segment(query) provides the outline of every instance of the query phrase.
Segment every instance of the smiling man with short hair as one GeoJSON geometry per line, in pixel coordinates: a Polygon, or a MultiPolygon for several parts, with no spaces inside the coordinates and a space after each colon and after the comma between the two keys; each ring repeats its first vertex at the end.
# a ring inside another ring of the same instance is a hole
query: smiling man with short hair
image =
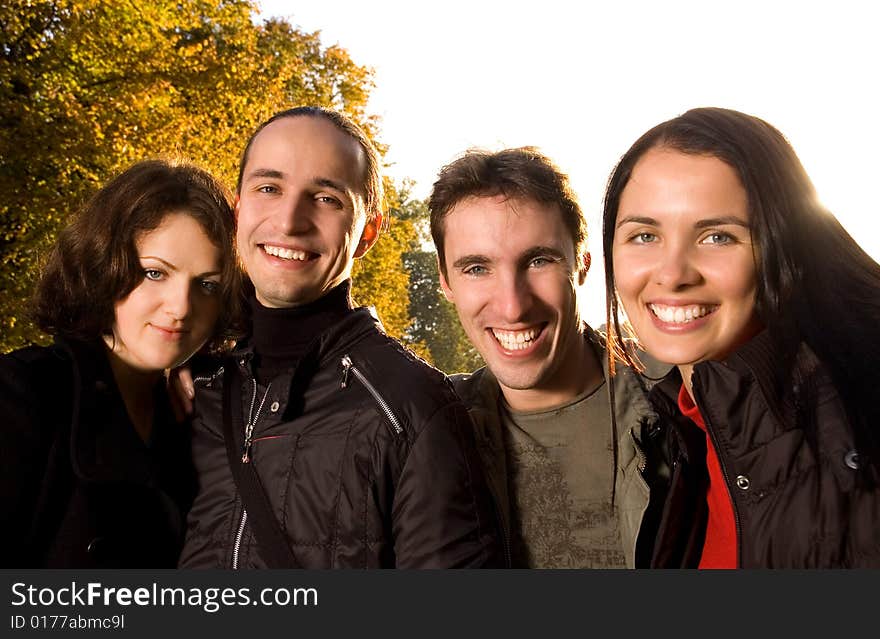
{"type": "Polygon", "coordinates": [[[473,567],[493,565],[500,559],[496,520],[478,457],[468,414],[444,377],[385,334],[370,308],[355,308],[350,296],[352,262],[364,255],[380,236],[382,195],[376,151],[361,130],[344,115],[324,109],[303,107],[276,114],[255,132],[242,155],[237,202],[237,248],[253,289],[249,301],[251,332],[221,364],[197,379],[192,448],[201,486],[189,516],[189,529],[180,565],[186,568],[366,568],[385,567],[418,568],[473,567]]]}
{"type": "Polygon", "coordinates": [[[502,514],[505,547],[515,567],[553,568],[572,567],[617,568],[640,566],[650,555],[656,509],[662,501],[659,489],[649,490],[649,485],[662,486],[663,465],[654,458],[658,420],[632,370],[620,366],[613,380],[613,394],[609,393],[604,339],[580,320],[576,289],[584,283],[590,265],[585,221],[567,178],[538,150],[528,147],[491,153],[472,150],[442,169],[429,199],[432,235],[437,249],[442,291],[456,307],[462,326],[488,365],[472,374],[454,376],[456,389],[471,411],[483,463],[502,514]]]}

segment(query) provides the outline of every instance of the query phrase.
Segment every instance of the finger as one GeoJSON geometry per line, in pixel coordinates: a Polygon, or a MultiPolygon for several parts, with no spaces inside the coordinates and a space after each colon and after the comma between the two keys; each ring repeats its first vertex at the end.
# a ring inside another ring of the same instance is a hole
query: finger
{"type": "Polygon", "coordinates": [[[194,396],[192,378],[188,368],[182,367],[171,370],[168,377],[169,393],[174,399],[174,402],[177,406],[184,416],[191,415],[193,411],[193,402],[192,400],[194,396]]]}

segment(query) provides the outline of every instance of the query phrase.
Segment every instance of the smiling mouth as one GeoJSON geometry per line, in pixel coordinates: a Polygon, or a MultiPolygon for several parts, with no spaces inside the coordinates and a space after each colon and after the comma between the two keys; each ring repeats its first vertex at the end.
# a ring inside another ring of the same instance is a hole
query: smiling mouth
{"type": "Polygon", "coordinates": [[[679,324],[685,324],[707,316],[715,312],[720,307],[717,305],[701,305],[679,306],[670,306],[658,304],[647,304],[648,308],[657,318],[666,323],[679,324]]]}
{"type": "Polygon", "coordinates": [[[512,351],[524,350],[532,346],[542,333],[546,324],[521,330],[506,330],[491,328],[490,330],[495,339],[505,350],[512,351]]]}
{"type": "Polygon", "coordinates": [[[187,329],[169,328],[154,324],[151,324],[152,327],[166,335],[170,337],[181,337],[189,332],[187,329]]]}
{"type": "Polygon", "coordinates": [[[305,262],[318,257],[318,254],[296,249],[292,249],[288,248],[265,244],[261,244],[260,246],[265,253],[274,257],[284,260],[305,262]]]}

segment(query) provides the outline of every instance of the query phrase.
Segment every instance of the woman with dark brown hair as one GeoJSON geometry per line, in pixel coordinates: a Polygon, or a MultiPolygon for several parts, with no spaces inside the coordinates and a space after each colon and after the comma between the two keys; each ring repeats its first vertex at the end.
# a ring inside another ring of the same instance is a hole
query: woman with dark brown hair
{"type": "Polygon", "coordinates": [[[819,200],[812,183],[790,144],[777,129],[757,117],[727,109],[699,107],[652,128],[626,152],[611,176],[606,193],[603,233],[610,337],[619,343],[621,305],[642,347],[653,357],[676,367],[652,388],[651,399],[670,422],[671,485],[654,553],[653,566],[717,568],[823,568],[880,567],[880,406],[874,396],[880,383],[876,362],[880,359],[880,265],[865,253],[819,200]]]}
{"type": "Polygon", "coordinates": [[[205,346],[221,347],[231,334],[237,313],[238,280],[233,248],[234,218],[227,189],[206,171],[186,163],[151,160],[136,163],[100,189],[63,231],[50,253],[35,294],[33,313],[37,325],[55,338],[53,346],[25,348],[0,357],[0,501],[4,509],[0,562],[5,567],[174,567],[183,540],[185,516],[195,489],[186,427],[175,420],[165,390],[164,371],[181,364],[205,346]]]}

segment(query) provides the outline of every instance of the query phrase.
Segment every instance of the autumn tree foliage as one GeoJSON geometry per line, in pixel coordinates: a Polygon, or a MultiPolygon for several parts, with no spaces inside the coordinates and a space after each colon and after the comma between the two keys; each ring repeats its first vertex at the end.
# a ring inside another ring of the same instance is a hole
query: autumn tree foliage
{"type": "MultiPolygon", "coordinates": [[[[0,7],[0,353],[28,343],[44,343],[48,340],[27,319],[26,308],[42,254],[73,211],[101,184],[133,161],[156,156],[182,156],[203,165],[234,187],[240,153],[248,136],[261,121],[280,109],[306,104],[329,106],[345,113],[361,124],[377,143],[378,123],[366,111],[373,80],[371,69],[355,64],[342,47],[322,48],[318,33],[305,33],[275,18],[258,24],[252,19],[259,7],[245,0],[131,2],[114,0],[5,0],[0,7]]],[[[413,248],[416,235],[410,222],[399,219],[359,265],[354,286],[358,303],[375,304],[390,334],[401,337],[409,326],[408,279],[402,256],[413,248]]],[[[400,209],[402,199],[393,184],[386,183],[390,209],[400,209]]]]}
{"type": "Polygon", "coordinates": [[[404,265],[409,275],[409,324],[404,333],[403,339],[435,366],[447,373],[471,372],[484,365],[483,359],[468,339],[460,323],[454,306],[445,299],[440,287],[436,251],[428,249],[430,237],[428,228],[429,212],[426,202],[417,200],[407,200],[399,214],[401,218],[411,222],[413,231],[417,233],[418,245],[403,256],[404,265]]]}

